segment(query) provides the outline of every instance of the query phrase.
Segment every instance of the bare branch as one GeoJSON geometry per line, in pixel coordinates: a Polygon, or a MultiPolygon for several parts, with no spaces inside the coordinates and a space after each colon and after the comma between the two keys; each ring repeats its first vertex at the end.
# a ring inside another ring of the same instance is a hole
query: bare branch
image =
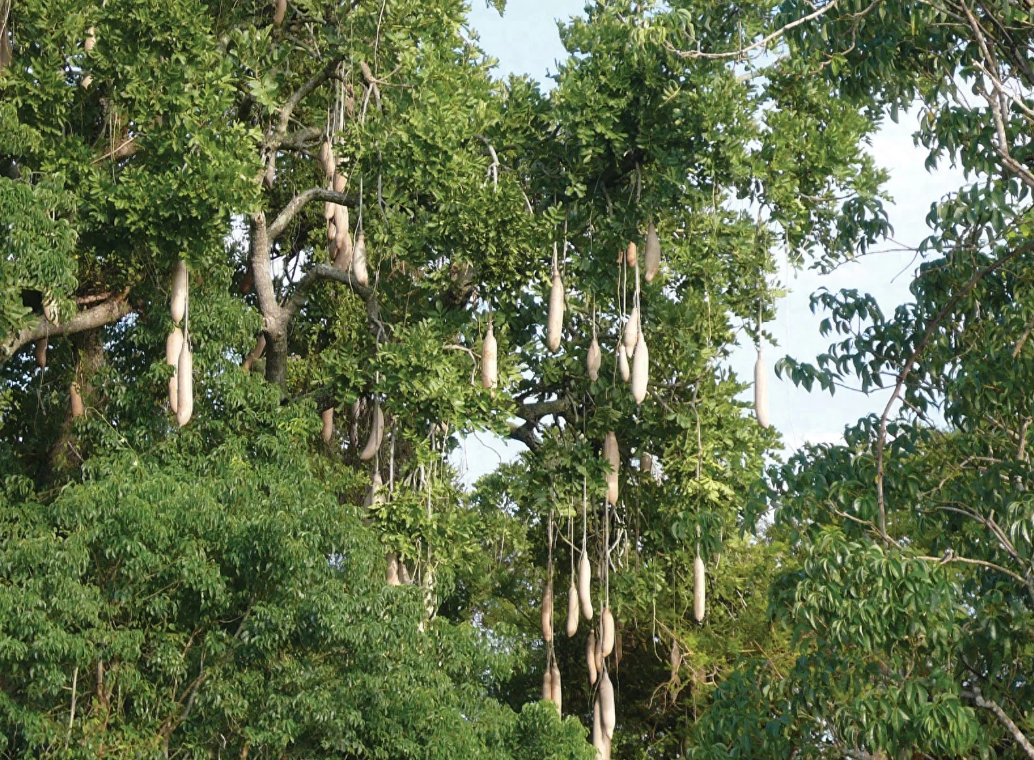
{"type": "Polygon", "coordinates": [[[317,141],[323,135],[323,127],[312,126],[297,131],[285,136],[279,147],[282,150],[292,149],[296,150],[304,148],[306,144],[317,141]]]}
{"type": "Polygon", "coordinates": [[[117,321],[132,311],[124,292],[115,298],[78,313],[69,321],[54,325],[44,318],[40,318],[37,322],[9,336],[0,346],[0,365],[26,344],[40,339],[64,335],[70,335],[94,329],[117,321]]]}
{"type": "Polygon", "coordinates": [[[1029,758],[1034,759],[1034,747],[1018,727],[1005,712],[998,703],[983,696],[978,688],[974,687],[971,692],[963,692],[962,695],[971,698],[976,706],[990,710],[1003,726],[1007,729],[1029,758]]]}
{"type": "Polygon", "coordinates": [[[372,288],[361,285],[355,278],[352,273],[330,265],[322,264],[314,267],[299,281],[291,297],[281,310],[281,317],[286,323],[291,320],[307,299],[309,291],[316,282],[321,279],[334,281],[348,285],[353,291],[365,301],[369,300],[373,295],[372,288]]]}
{"type": "Polygon", "coordinates": [[[267,233],[270,242],[276,239],[302,208],[311,201],[328,201],[351,207],[358,206],[358,200],[356,196],[345,194],[322,188],[310,188],[295,196],[280,213],[269,227],[267,233]]]}
{"type": "Polygon", "coordinates": [[[277,126],[266,146],[268,153],[274,153],[278,150],[286,135],[292,114],[301,101],[332,76],[339,63],[344,59],[340,55],[329,59],[323,69],[308,80],[296,91],[292,94],[281,108],[277,126]]]}

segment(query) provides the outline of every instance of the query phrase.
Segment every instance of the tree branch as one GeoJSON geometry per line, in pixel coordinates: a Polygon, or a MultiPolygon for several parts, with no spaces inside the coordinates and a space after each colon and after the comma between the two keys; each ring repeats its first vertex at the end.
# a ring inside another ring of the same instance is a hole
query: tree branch
{"type": "Polygon", "coordinates": [[[269,227],[267,233],[270,242],[276,239],[302,208],[311,201],[328,201],[351,207],[358,206],[358,197],[322,188],[310,188],[295,196],[280,213],[269,227]]]}
{"type": "Polygon", "coordinates": [[[316,266],[307,272],[303,278],[298,282],[290,299],[283,307],[281,313],[281,318],[288,322],[292,319],[307,299],[308,292],[318,280],[330,280],[348,285],[355,293],[365,301],[373,297],[373,290],[358,283],[354,277],[351,271],[346,271],[330,265],[322,264],[316,266]]]}
{"type": "Polygon", "coordinates": [[[132,311],[125,292],[115,298],[78,313],[71,320],[56,325],[41,317],[37,322],[7,337],[0,346],[0,364],[5,362],[26,344],[44,338],[74,334],[94,329],[117,321],[132,311]]]}
{"type": "Polygon", "coordinates": [[[962,692],[963,696],[970,698],[979,707],[990,710],[1009,732],[1031,760],[1034,760],[1034,747],[1027,738],[997,702],[983,696],[978,688],[974,687],[971,692],[962,692]]]}
{"type": "Polygon", "coordinates": [[[330,59],[321,71],[316,74],[307,81],[296,91],[292,94],[281,108],[277,125],[266,146],[267,152],[271,154],[278,150],[286,135],[292,113],[301,101],[332,76],[336,68],[343,58],[339,56],[330,59]]]}
{"type": "Polygon", "coordinates": [[[290,149],[302,149],[307,144],[317,140],[323,135],[323,127],[312,126],[297,131],[285,136],[282,141],[279,147],[281,150],[290,149]]]}

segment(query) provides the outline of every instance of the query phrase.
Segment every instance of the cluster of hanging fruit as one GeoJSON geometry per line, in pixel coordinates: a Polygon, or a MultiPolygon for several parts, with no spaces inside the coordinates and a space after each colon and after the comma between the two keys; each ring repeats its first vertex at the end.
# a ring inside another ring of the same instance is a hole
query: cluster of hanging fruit
{"type": "Polygon", "coordinates": [[[191,420],[193,404],[192,352],[189,343],[189,335],[187,330],[189,301],[189,281],[186,263],[180,259],[174,267],[170,311],[174,326],[166,338],[166,362],[174,368],[173,374],[169,381],[168,394],[170,409],[176,416],[177,423],[181,428],[191,420]]]}

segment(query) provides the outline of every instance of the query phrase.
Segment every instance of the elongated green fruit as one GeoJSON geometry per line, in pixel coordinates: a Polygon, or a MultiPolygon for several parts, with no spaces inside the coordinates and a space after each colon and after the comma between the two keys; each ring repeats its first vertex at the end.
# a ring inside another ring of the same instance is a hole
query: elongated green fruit
{"type": "Polygon", "coordinates": [[[381,446],[383,436],[384,420],[380,406],[378,401],[374,407],[373,421],[371,427],[371,431],[367,442],[363,450],[360,454],[360,461],[368,461],[374,457],[381,446]]]}
{"type": "Polygon", "coordinates": [[[615,641],[615,622],[609,606],[605,606],[601,614],[602,642],[602,653],[604,657],[610,656],[614,649],[615,641]]]}
{"type": "Polygon", "coordinates": [[[640,315],[638,307],[634,307],[627,320],[625,326],[623,333],[623,339],[626,355],[632,353],[636,346],[639,333],[639,329],[640,315]]]}
{"type": "Polygon", "coordinates": [[[566,625],[566,634],[570,638],[576,635],[578,627],[579,615],[579,596],[577,588],[573,580],[569,588],[568,611],[566,625]]]}
{"type": "Polygon", "coordinates": [[[601,726],[608,739],[612,739],[616,723],[616,713],[614,689],[608,672],[604,671],[602,675],[599,693],[601,709],[601,726]]]}
{"type": "Polygon", "coordinates": [[[587,641],[586,652],[586,659],[589,676],[590,684],[595,684],[598,676],[598,670],[596,666],[596,640],[594,631],[590,630],[587,641]]]}
{"type": "Polygon", "coordinates": [[[631,377],[631,388],[633,397],[637,404],[641,404],[647,394],[649,370],[649,354],[643,333],[640,330],[633,358],[631,377]]]}
{"type": "Polygon", "coordinates": [[[490,389],[495,388],[498,380],[498,364],[497,343],[494,333],[492,324],[490,323],[483,341],[482,354],[482,384],[485,389],[490,389]]]}
{"type": "Polygon", "coordinates": [[[321,413],[322,425],[321,435],[324,442],[329,444],[333,436],[334,428],[334,408],[332,407],[325,410],[321,413]]]}
{"type": "Polygon", "coordinates": [[[619,497],[619,485],[618,485],[620,462],[620,452],[615,432],[611,431],[607,433],[604,445],[604,457],[610,465],[611,471],[606,474],[607,492],[606,499],[612,505],[616,505],[619,497]]]}
{"type": "Polygon", "coordinates": [[[547,346],[551,352],[556,352],[559,348],[562,335],[564,312],[564,286],[558,270],[554,268],[549,301],[549,307],[547,325],[547,346]]]}
{"type": "Polygon", "coordinates": [[[552,641],[553,633],[553,598],[552,581],[550,578],[547,583],[543,597],[541,613],[541,621],[543,637],[547,643],[552,641]]]}
{"type": "Polygon", "coordinates": [[[628,360],[628,356],[625,350],[623,343],[619,341],[617,348],[617,356],[620,376],[624,382],[628,382],[630,379],[630,368],[628,360]]]}
{"type": "Polygon", "coordinates": [[[173,273],[172,288],[172,294],[170,308],[171,317],[175,323],[181,322],[185,316],[188,296],[188,274],[186,265],[183,260],[179,260],[175,265],[173,273]]]}
{"type": "Polygon", "coordinates": [[[188,344],[184,342],[179,358],[177,370],[177,407],[176,412],[177,424],[182,427],[189,423],[192,416],[193,404],[192,352],[188,344]]]}
{"type": "Polygon", "coordinates": [[[582,614],[586,620],[591,620],[593,616],[593,608],[591,600],[591,567],[587,552],[584,547],[579,561],[578,574],[578,595],[582,614]]]}
{"type": "Polygon", "coordinates": [[[767,377],[767,367],[760,347],[759,345],[757,358],[754,371],[755,379],[755,409],[757,421],[761,427],[767,429],[770,424],[769,419],[768,400],[767,377]]]}
{"type": "Polygon", "coordinates": [[[694,561],[694,616],[697,622],[702,622],[705,616],[706,592],[706,574],[704,562],[698,554],[694,561]]]}
{"type": "Polygon", "coordinates": [[[587,357],[587,369],[590,379],[594,382],[598,380],[601,363],[601,350],[598,342],[595,336],[594,336],[588,350],[587,357]]]}
{"type": "Polygon", "coordinates": [[[661,261],[660,242],[654,223],[650,221],[646,241],[644,256],[645,256],[645,278],[647,283],[651,283],[658,273],[660,268],[661,261]]]}

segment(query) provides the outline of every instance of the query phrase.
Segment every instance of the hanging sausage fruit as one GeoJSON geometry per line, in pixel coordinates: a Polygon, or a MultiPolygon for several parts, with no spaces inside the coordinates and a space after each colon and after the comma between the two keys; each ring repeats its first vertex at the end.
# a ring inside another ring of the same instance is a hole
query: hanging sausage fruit
{"type": "Polygon", "coordinates": [[[757,349],[757,358],[754,371],[755,381],[755,411],[758,424],[766,430],[769,426],[768,394],[767,383],[767,368],[759,341],[757,349]]]}
{"type": "Polygon", "coordinates": [[[498,365],[497,342],[494,334],[492,322],[490,318],[488,329],[483,341],[482,352],[482,384],[485,389],[495,389],[498,379],[498,365]]]}
{"type": "Polygon", "coordinates": [[[694,617],[698,623],[702,622],[705,616],[706,590],[706,574],[704,562],[700,556],[698,551],[694,561],[694,617]]]}
{"type": "Polygon", "coordinates": [[[661,261],[660,246],[659,238],[654,224],[651,220],[649,224],[644,254],[645,256],[645,278],[647,283],[651,283],[658,273],[660,268],[661,261]]]}
{"type": "Polygon", "coordinates": [[[556,352],[559,348],[562,335],[564,311],[564,288],[558,265],[558,256],[556,244],[554,244],[552,271],[552,283],[549,298],[549,307],[547,321],[547,346],[551,352],[556,352]]]}

